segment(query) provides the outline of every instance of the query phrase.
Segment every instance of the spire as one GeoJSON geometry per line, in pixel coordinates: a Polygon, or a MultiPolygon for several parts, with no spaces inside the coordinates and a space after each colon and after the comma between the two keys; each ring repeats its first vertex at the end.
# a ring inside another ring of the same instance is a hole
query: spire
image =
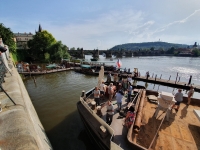
{"type": "Polygon", "coordinates": [[[42,28],[40,24],[39,23],[39,27],[38,32],[42,32],[42,28]]]}

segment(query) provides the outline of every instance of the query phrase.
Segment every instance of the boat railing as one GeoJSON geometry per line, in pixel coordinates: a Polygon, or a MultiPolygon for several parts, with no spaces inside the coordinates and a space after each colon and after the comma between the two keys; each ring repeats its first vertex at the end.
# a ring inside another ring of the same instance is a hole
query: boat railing
{"type": "MultiPolygon", "coordinates": [[[[80,100],[83,105],[93,116],[101,125],[105,127],[107,131],[111,134],[110,141],[110,149],[113,150],[122,150],[122,148],[116,144],[117,143],[112,142],[112,140],[114,136],[114,130],[101,118],[95,113],[94,112],[90,107],[86,101],[85,101],[83,97],[80,97],[80,100]]],[[[85,95],[86,95],[86,99],[93,93],[91,92],[95,89],[92,89],[88,91],[85,95]]]]}
{"type": "Polygon", "coordinates": [[[137,94],[136,94],[134,98],[131,102],[128,109],[131,107],[137,98],[141,90],[139,90],[137,94]]]}

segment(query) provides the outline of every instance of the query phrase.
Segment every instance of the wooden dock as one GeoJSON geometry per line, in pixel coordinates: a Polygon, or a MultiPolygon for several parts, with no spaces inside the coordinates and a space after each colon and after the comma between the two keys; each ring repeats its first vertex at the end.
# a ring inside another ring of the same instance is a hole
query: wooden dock
{"type": "MultiPolygon", "coordinates": [[[[118,73],[118,77],[120,75],[123,77],[131,76],[133,80],[142,81],[144,82],[158,84],[171,87],[185,89],[185,90],[189,90],[190,89],[190,85],[187,84],[189,83],[177,81],[164,79],[156,78],[149,77],[148,79],[144,76],[139,76],[135,77],[131,75],[133,74],[118,73]]],[[[79,67],[69,67],[71,68],[54,69],[50,70],[46,70],[35,72],[19,72],[19,74],[21,74],[25,76],[30,76],[41,75],[54,73],[66,71],[70,70],[74,70],[78,68],[81,68],[79,67]]],[[[195,93],[196,92],[200,92],[200,85],[193,85],[195,93]]],[[[97,72],[95,72],[94,75],[97,75],[97,72]]],[[[111,72],[112,75],[116,73],[112,72],[111,72]]]]}
{"type": "MultiPolygon", "coordinates": [[[[133,77],[134,80],[143,81],[145,82],[158,84],[172,87],[185,89],[188,90],[190,89],[190,85],[189,85],[185,82],[178,82],[177,80],[177,82],[173,80],[169,80],[156,78],[150,78],[150,76],[147,80],[146,77],[142,76],[139,77],[133,77]]],[[[193,85],[194,89],[194,91],[199,92],[200,92],[200,85],[193,85]]]]}
{"type": "Polygon", "coordinates": [[[73,68],[75,67],[71,67],[69,68],[56,69],[46,70],[34,72],[19,72],[19,74],[21,74],[25,76],[30,76],[41,75],[54,73],[66,71],[75,69],[73,68]]]}

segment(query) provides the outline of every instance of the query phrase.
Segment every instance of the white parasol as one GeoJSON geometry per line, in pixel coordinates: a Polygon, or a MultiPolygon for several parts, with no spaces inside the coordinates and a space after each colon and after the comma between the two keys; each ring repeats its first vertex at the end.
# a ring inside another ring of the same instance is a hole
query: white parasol
{"type": "Polygon", "coordinates": [[[97,87],[100,87],[100,85],[104,79],[104,66],[101,66],[101,70],[99,72],[98,82],[97,87]]]}

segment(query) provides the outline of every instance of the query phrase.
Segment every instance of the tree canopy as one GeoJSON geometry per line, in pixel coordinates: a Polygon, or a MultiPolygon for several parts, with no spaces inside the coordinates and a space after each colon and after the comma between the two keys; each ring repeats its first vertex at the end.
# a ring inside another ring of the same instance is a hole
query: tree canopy
{"type": "Polygon", "coordinates": [[[55,38],[52,35],[52,34],[45,30],[44,31],[38,32],[34,35],[32,40],[28,41],[28,45],[30,49],[30,53],[31,57],[35,59],[35,60],[39,59],[41,61],[45,60],[46,61],[51,61],[60,60],[63,58],[69,58],[70,56],[67,51],[68,51],[68,47],[65,45],[60,41],[57,42],[55,38]]]}
{"type": "Polygon", "coordinates": [[[14,35],[12,31],[11,32],[10,28],[6,28],[3,23],[0,23],[0,36],[2,39],[4,44],[7,45],[8,45],[10,52],[15,52],[16,50],[16,44],[14,40],[14,35]]]}
{"type": "Polygon", "coordinates": [[[48,52],[48,50],[52,45],[56,43],[56,40],[55,39],[48,31],[44,30],[45,31],[37,32],[33,37],[33,39],[28,41],[28,46],[30,49],[30,53],[32,57],[36,59],[37,58],[41,59],[39,60],[44,60],[45,56],[44,54],[47,52],[48,52]]]}

